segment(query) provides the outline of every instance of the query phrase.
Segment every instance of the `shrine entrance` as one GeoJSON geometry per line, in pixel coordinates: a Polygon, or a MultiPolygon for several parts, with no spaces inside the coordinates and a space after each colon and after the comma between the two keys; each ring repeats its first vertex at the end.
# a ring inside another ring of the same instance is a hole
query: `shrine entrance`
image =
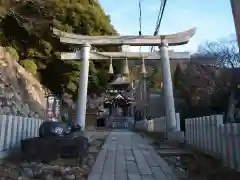
{"type": "Polygon", "coordinates": [[[126,128],[131,127],[132,121],[133,120],[132,113],[132,104],[133,100],[130,92],[132,88],[130,86],[130,81],[124,76],[119,76],[116,80],[111,83],[110,82],[110,87],[108,91],[107,92],[108,96],[105,100],[104,103],[104,107],[109,109],[109,116],[108,127],[117,128],[126,128]]]}
{"type": "MultiPolygon", "coordinates": [[[[133,60],[142,60],[143,62],[149,60],[161,60],[163,79],[164,102],[165,106],[165,114],[167,122],[167,131],[170,132],[176,131],[176,122],[174,102],[172,80],[169,60],[185,60],[190,58],[190,53],[186,52],[177,52],[169,51],[168,48],[170,46],[175,46],[187,44],[192,37],[195,33],[196,29],[194,28],[192,29],[178,33],[169,35],[151,36],[87,36],[74,34],[70,33],[66,33],[56,29],[53,29],[53,33],[60,37],[60,42],[64,43],[77,45],[81,46],[82,50],[81,51],[66,53],[62,53],[61,56],[62,59],[71,60],[81,60],[80,82],[81,82],[79,93],[79,97],[77,105],[77,116],[76,123],[80,125],[84,130],[85,126],[87,97],[88,82],[89,66],[89,59],[97,59],[99,60],[104,59],[109,59],[110,61],[115,60],[119,60],[126,59],[125,63],[124,72],[128,72],[128,59],[133,60]],[[155,46],[159,47],[159,52],[143,52],[139,53],[129,52],[102,52],[90,51],[92,45],[97,47],[102,46],[125,46],[123,45],[134,46],[155,46]]],[[[112,64],[110,64],[110,70],[112,70],[112,64]]]]}

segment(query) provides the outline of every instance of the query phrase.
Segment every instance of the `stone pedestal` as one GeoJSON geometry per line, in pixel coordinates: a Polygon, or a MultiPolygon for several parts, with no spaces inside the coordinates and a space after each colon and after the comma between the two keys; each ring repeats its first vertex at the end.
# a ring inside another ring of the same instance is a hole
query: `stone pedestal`
{"type": "Polygon", "coordinates": [[[175,131],[171,132],[167,132],[167,140],[179,143],[184,143],[185,139],[184,132],[182,131],[175,131]]]}
{"type": "Polygon", "coordinates": [[[47,138],[39,138],[41,137],[32,138],[24,140],[21,141],[21,148],[23,156],[23,159],[30,161],[37,161],[46,162],[44,163],[60,158],[64,159],[65,158],[78,158],[79,160],[79,164],[82,164],[88,152],[88,140],[87,138],[83,136],[79,136],[79,132],[72,137],[47,138]]]}

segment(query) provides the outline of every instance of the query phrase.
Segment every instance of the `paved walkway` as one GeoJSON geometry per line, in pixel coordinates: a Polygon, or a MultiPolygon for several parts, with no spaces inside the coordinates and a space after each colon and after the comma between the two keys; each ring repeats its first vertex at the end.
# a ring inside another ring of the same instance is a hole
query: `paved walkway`
{"type": "Polygon", "coordinates": [[[151,145],[149,145],[148,141],[144,139],[139,135],[133,132],[126,131],[122,130],[116,130],[111,132],[101,150],[98,156],[90,174],[88,177],[88,180],[177,180],[177,178],[172,172],[172,168],[170,168],[164,160],[158,155],[156,153],[151,145]]]}

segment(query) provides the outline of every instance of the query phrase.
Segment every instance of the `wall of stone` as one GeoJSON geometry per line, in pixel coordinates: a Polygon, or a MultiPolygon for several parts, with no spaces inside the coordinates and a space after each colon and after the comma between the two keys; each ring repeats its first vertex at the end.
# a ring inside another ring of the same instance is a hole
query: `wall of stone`
{"type": "Polygon", "coordinates": [[[0,47],[0,114],[14,115],[28,117],[39,117],[44,119],[46,115],[46,104],[45,91],[43,86],[29,73],[12,58],[9,55],[6,51],[4,47],[0,47]]]}

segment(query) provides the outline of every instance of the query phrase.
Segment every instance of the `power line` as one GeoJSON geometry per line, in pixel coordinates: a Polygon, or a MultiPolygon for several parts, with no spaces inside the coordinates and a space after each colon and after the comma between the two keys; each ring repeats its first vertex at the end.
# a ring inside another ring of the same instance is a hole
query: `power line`
{"type": "Polygon", "coordinates": [[[139,36],[143,35],[142,34],[142,5],[141,7],[142,0],[139,0],[139,36]]]}
{"type": "MultiPolygon", "coordinates": [[[[142,0],[139,0],[139,5],[138,3],[139,7],[139,36],[142,36],[142,0]]],[[[139,52],[141,52],[141,47],[140,45],[139,52]]]]}
{"type": "MultiPolygon", "coordinates": [[[[161,2],[160,6],[157,20],[156,25],[156,27],[153,35],[155,36],[158,35],[158,34],[162,20],[164,12],[166,6],[167,0],[161,0],[161,2]]],[[[153,45],[151,48],[151,53],[153,50],[153,45]]]]}
{"type": "Polygon", "coordinates": [[[162,11],[163,7],[163,0],[161,0],[161,2],[159,8],[158,15],[156,23],[156,25],[154,33],[155,34],[157,28],[159,23],[162,11]]]}
{"type": "Polygon", "coordinates": [[[160,8],[160,12],[158,18],[158,20],[156,24],[156,28],[154,34],[155,35],[157,35],[159,31],[163,16],[166,4],[167,0],[164,0],[161,4],[160,8]]]}

